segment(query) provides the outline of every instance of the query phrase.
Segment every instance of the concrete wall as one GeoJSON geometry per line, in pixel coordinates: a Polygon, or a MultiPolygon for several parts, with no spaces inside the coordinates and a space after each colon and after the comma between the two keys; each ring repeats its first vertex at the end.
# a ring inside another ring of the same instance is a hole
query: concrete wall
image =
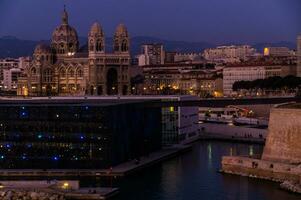
{"type": "Polygon", "coordinates": [[[267,135],[267,129],[249,128],[248,127],[232,126],[225,124],[224,124],[204,123],[199,125],[200,127],[200,133],[204,135],[205,134],[214,136],[224,138],[246,138],[261,139],[265,139],[267,135]]]}
{"type": "Polygon", "coordinates": [[[263,154],[262,159],[267,160],[280,162],[295,163],[301,163],[301,109],[291,109],[275,108],[271,110],[269,126],[269,132],[263,154]]]}

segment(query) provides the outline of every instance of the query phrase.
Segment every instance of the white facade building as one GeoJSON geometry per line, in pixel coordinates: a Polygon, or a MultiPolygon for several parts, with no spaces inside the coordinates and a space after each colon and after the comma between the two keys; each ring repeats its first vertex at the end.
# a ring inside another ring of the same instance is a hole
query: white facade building
{"type": "Polygon", "coordinates": [[[192,61],[201,61],[202,59],[202,54],[200,53],[177,53],[174,57],[174,61],[177,62],[192,61]]]}
{"type": "Polygon", "coordinates": [[[159,65],[164,64],[165,56],[164,49],[162,44],[145,44],[147,45],[142,45],[141,50],[141,54],[137,56],[138,60],[138,64],[139,66],[152,65],[159,65]]]}
{"type": "Polygon", "coordinates": [[[17,89],[17,80],[23,72],[23,71],[29,64],[31,60],[30,57],[21,57],[17,59],[13,58],[10,58],[0,59],[0,90],[9,91],[16,91],[17,89]]]}
{"type": "Polygon", "coordinates": [[[138,66],[143,66],[148,65],[147,62],[147,56],[143,54],[139,54],[141,55],[137,55],[136,57],[138,61],[138,66]]]}
{"type": "Polygon", "coordinates": [[[251,46],[247,45],[237,46],[234,45],[230,46],[220,46],[216,48],[207,49],[204,51],[204,55],[203,55],[206,60],[214,62],[223,62],[228,63],[239,62],[242,60],[247,60],[247,58],[252,56],[256,53],[256,49],[252,48],[251,46]]]}
{"type": "Polygon", "coordinates": [[[13,69],[19,69],[20,65],[20,59],[6,58],[4,59],[0,59],[0,90],[6,89],[7,90],[9,84],[7,82],[10,76],[10,70],[13,69]],[[6,83],[8,84],[4,84],[4,79],[6,79],[6,83]],[[4,87],[5,85],[6,87],[6,88],[4,87]],[[4,73],[5,71],[5,75],[4,73]]]}
{"type": "Polygon", "coordinates": [[[30,64],[31,60],[31,58],[29,57],[21,57],[17,60],[19,60],[19,65],[18,66],[20,69],[24,69],[30,64]]]}
{"type": "Polygon", "coordinates": [[[291,52],[289,48],[285,47],[268,47],[264,48],[264,56],[268,56],[283,57],[290,56],[291,54],[291,52]]]}
{"type": "Polygon", "coordinates": [[[266,71],[264,66],[233,66],[231,67],[225,67],[223,70],[223,89],[224,95],[228,96],[233,94],[233,88],[232,90],[233,85],[235,82],[244,80],[245,81],[252,81],[258,79],[264,79],[265,77],[266,71]]]}
{"type": "Polygon", "coordinates": [[[21,75],[22,74],[22,70],[19,68],[12,68],[10,69],[4,69],[3,72],[3,87],[1,84],[0,86],[2,90],[7,91],[17,91],[17,83],[18,79],[21,75]]]}
{"type": "Polygon", "coordinates": [[[19,66],[19,59],[7,58],[3,59],[0,59],[0,69],[5,69],[14,68],[18,68],[19,66]]]}
{"type": "Polygon", "coordinates": [[[238,81],[251,81],[259,79],[265,79],[271,77],[279,76],[280,77],[285,77],[290,75],[295,76],[296,76],[296,65],[292,64],[274,64],[264,63],[260,64],[261,63],[246,65],[243,64],[231,65],[224,68],[223,71],[223,87],[224,95],[229,96],[236,94],[233,90],[232,88],[234,83],[238,81]]]}

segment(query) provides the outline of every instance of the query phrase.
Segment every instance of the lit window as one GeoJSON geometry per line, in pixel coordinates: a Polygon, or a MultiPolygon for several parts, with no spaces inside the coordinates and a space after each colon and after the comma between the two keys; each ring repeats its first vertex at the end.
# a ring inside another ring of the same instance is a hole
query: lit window
{"type": "Polygon", "coordinates": [[[43,74],[44,78],[43,76],[44,83],[45,82],[47,83],[52,82],[53,78],[52,80],[53,73],[51,69],[46,69],[43,74]]]}

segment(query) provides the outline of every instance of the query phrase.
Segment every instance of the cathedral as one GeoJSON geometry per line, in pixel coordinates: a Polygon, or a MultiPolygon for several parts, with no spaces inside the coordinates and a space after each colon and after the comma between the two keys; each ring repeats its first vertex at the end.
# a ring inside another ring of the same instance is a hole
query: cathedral
{"type": "Polygon", "coordinates": [[[18,95],[27,96],[44,96],[95,95],[129,95],[130,87],[129,67],[130,67],[129,37],[127,29],[123,24],[118,25],[113,40],[113,51],[110,53],[106,52],[105,37],[103,30],[99,23],[94,23],[88,35],[88,47],[79,49],[79,42],[77,33],[75,29],[69,25],[67,12],[65,8],[62,15],[61,24],[53,32],[50,46],[43,44],[37,45],[34,51],[32,60],[26,67],[24,76],[18,79],[18,95]]]}

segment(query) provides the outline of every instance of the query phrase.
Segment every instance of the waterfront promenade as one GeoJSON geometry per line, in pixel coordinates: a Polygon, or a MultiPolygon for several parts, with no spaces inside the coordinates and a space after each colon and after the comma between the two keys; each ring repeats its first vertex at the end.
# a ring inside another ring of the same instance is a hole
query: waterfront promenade
{"type": "Polygon", "coordinates": [[[48,170],[42,169],[0,169],[0,177],[47,177],[51,178],[56,177],[96,177],[94,176],[103,177],[112,176],[116,177],[125,176],[145,168],[162,161],[178,155],[180,153],[190,150],[191,146],[189,145],[177,145],[169,148],[165,148],[159,151],[152,153],[145,157],[141,157],[139,161],[133,160],[123,163],[108,169],[46,169],[48,170]]]}
{"type": "Polygon", "coordinates": [[[90,188],[81,188],[79,185],[79,181],[73,180],[62,180],[58,181],[56,180],[50,181],[46,180],[44,181],[40,180],[18,181],[12,181],[0,181],[0,199],[3,200],[20,199],[43,200],[47,199],[54,200],[81,200],[85,199],[94,200],[104,200],[113,197],[119,193],[119,189],[117,188],[100,187],[90,188]]]}
{"type": "Polygon", "coordinates": [[[268,131],[269,130],[260,128],[243,126],[237,126],[225,124],[207,123],[201,123],[200,126],[200,139],[221,140],[237,142],[242,142],[255,143],[264,144],[267,136],[268,131]]]}

